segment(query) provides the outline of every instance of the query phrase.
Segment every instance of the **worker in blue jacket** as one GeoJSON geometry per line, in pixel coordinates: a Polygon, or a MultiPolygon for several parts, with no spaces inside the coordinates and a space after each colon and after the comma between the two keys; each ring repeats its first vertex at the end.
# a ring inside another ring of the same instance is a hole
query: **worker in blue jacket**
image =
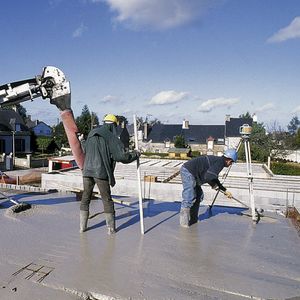
{"type": "Polygon", "coordinates": [[[235,149],[229,149],[224,152],[223,156],[215,156],[211,155],[199,156],[184,163],[180,170],[183,188],[182,195],[182,200],[180,214],[180,226],[187,228],[192,224],[198,222],[198,214],[200,202],[203,198],[203,191],[201,187],[202,184],[207,183],[213,188],[222,190],[228,198],[232,198],[232,194],[222,185],[218,178],[218,176],[224,167],[229,167],[232,163],[237,161],[237,153],[235,149]]]}

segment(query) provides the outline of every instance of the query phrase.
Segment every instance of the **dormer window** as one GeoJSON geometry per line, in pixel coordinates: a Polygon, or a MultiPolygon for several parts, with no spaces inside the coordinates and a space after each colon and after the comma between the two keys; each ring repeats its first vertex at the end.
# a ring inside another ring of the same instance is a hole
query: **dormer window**
{"type": "Polygon", "coordinates": [[[16,123],[15,126],[15,131],[21,131],[21,125],[18,123],[16,123]]]}

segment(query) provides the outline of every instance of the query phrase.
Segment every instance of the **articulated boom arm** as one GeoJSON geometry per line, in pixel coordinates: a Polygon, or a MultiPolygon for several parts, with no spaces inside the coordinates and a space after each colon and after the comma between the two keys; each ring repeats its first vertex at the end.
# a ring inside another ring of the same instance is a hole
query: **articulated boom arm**
{"type": "Polygon", "coordinates": [[[58,108],[62,110],[70,108],[71,97],[70,84],[66,79],[63,72],[57,68],[52,66],[48,66],[43,69],[43,74],[30,79],[10,83],[0,86],[0,106],[2,107],[10,105],[15,105],[25,101],[32,100],[38,97],[42,97],[43,99],[50,98],[50,103],[55,104],[58,108]]]}
{"type": "Polygon", "coordinates": [[[5,84],[0,86],[0,107],[3,107],[11,105],[15,105],[29,100],[33,101],[34,98],[42,97],[44,99],[50,98],[50,103],[55,105],[59,108],[61,116],[68,139],[71,148],[75,159],[79,168],[83,168],[84,155],[79,141],[77,137],[78,129],[76,125],[71,107],[71,98],[70,83],[66,79],[64,73],[58,68],[52,66],[48,66],[43,69],[42,74],[30,79],[5,84]]]}

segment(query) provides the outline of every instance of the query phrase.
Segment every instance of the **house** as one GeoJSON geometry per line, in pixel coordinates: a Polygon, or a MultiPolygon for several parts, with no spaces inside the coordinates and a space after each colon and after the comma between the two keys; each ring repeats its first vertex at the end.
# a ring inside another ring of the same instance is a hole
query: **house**
{"type": "Polygon", "coordinates": [[[210,146],[214,149],[216,155],[220,151],[222,152],[224,145],[224,125],[191,125],[185,126],[178,124],[156,124],[149,130],[148,137],[148,141],[151,140],[151,152],[168,152],[169,148],[174,147],[174,140],[176,136],[183,136],[185,141],[187,145],[189,145],[192,151],[198,151],[202,154],[206,154],[207,150],[207,145],[209,137],[213,142],[214,146],[210,146]]]}
{"type": "Polygon", "coordinates": [[[3,153],[8,154],[15,152],[16,153],[31,153],[31,134],[20,115],[16,111],[12,110],[5,109],[0,109],[0,153],[3,154],[3,153]]]}
{"type": "Polygon", "coordinates": [[[53,130],[52,130],[51,126],[48,125],[42,121],[36,120],[35,121],[31,120],[31,116],[29,115],[27,118],[26,123],[27,127],[33,131],[36,136],[42,136],[51,137],[52,135],[53,130]]]}
{"type": "Polygon", "coordinates": [[[224,125],[190,125],[188,121],[184,120],[182,124],[155,124],[151,127],[146,125],[146,123],[140,128],[138,136],[143,136],[139,140],[144,151],[160,153],[170,153],[169,149],[174,147],[174,141],[176,136],[183,136],[186,144],[189,146],[192,151],[197,151],[201,154],[222,155],[225,147],[231,147],[236,148],[241,138],[240,127],[245,124],[252,126],[253,119],[243,118],[233,118],[227,116],[224,125]]]}

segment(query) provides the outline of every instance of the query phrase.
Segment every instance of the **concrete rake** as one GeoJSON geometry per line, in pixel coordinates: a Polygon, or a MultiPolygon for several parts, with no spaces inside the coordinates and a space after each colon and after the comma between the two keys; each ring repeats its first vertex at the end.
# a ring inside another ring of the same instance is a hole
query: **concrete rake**
{"type": "Polygon", "coordinates": [[[6,195],[0,191],[0,195],[1,195],[6,199],[13,203],[14,205],[9,209],[14,213],[18,213],[32,208],[31,204],[23,202],[19,202],[6,195]]]}

